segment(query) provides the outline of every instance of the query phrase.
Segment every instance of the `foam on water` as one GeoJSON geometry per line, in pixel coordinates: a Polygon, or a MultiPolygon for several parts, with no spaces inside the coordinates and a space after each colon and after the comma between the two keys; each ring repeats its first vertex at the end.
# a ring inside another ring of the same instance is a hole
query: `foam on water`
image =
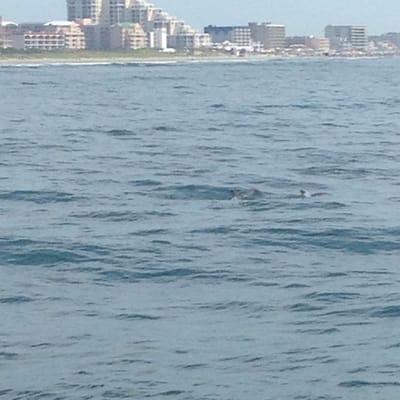
{"type": "Polygon", "coordinates": [[[400,353],[399,237],[400,111],[398,60],[293,60],[159,64],[39,65],[0,66],[1,101],[0,106],[0,399],[138,399],[151,398],[240,400],[307,399],[395,399],[399,395],[400,353]],[[325,195],[304,198],[299,190],[325,195]]]}

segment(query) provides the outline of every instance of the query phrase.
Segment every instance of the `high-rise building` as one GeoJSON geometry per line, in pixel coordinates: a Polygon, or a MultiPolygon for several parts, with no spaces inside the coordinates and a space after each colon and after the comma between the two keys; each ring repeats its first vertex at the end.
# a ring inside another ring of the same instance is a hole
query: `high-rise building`
{"type": "Polygon", "coordinates": [[[102,15],[102,10],[103,0],[67,0],[67,12],[69,21],[74,21],[84,19],[91,19],[94,24],[99,23],[102,15]]]}
{"type": "Polygon", "coordinates": [[[123,22],[125,10],[128,4],[128,0],[67,0],[68,20],[73,21],[84,19],[91,19],[93,23],[101,23],[109,25],[112,25],[123,22]]]}
{"type": "Polygon", "coordinates": [[[368,45],[368,41],[367,28],[364,26],[350,26],[328,25],[325,29],[325,37],[330,40],[331,47],[335,49],[352,48],[358,50],[365,50],[368,45]]]}
{"type": "Polygon", "coordinates": [[[125,9],[127,8],[128,4],[127,0],[109,0],[109,17],[110,23],[111,25],[123,23],[124,21],[124,17],[125,9]]]}
{"type": "Polygon", "coordinates": [[[286,30],[284,25],[280,25],[269,23],[264,23],[260,24],[254,23],[248,23],[251,31],[252,40],[257,43],[261,43],[265,49],[281,49],[285,47],[286,43],[286,30]]]}
{"type": "Polygon", "coordinates": [[[136,0],[129,3],[127,8],[124,11],[124,18],[126,22],[137,23],[145,27],[153,18],[154,7],[148,4],[142,0],[136,0]]]}
{"type": "Polygon", "coordinates": [[[163,27],[155,29],[154,34],[154,47],[157,49],[163,50],[167,49],[168,45],[168,36],[166,27],[163,27]]]}

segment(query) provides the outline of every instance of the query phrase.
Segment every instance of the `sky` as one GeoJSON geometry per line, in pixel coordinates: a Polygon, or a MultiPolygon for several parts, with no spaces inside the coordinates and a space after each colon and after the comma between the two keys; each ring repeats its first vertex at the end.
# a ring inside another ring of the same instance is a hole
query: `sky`
{"type": "MultiPolygon", "coordinates": [[[[400,31],[400,0],[387,0],[383,2],[376,0],[153,0],[152,2],[195,27],[200,28],[209,24],[225,25],[238,24],[246,24],[250,21],[268,21],[285,24],[289,35],[321,34],[326,24],[343,24],[368,25],[370,34],[376,34],[391,31],[400,31]]],[[[66,0],[0,0],[0,14],[6,19],[18,22],[29,21],[46,21],[66,18],[66,0]]]]}

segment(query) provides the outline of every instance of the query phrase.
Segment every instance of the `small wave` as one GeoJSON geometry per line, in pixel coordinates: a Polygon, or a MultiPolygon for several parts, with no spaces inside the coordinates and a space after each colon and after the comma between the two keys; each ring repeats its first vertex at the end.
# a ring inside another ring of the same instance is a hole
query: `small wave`
{"type": "Polygon", "coordinates": [[[193,230],[189,232],[192,234],[207,234],[205,235],[211,234],[226,235],[237,231],[237,229],[235,228],[223,226],[218,226],[220,227],[214,227],[199,229],[193,230]]]}
{"type": "Polygon", "coordinates": [[[377,310],[372,313],[372,317],[381,318],[400,318],[400,306],[388,306],[381,309],[377,310]]]}
{"type": "Polygon", "coordinates": [[[162,185],[163,184],[159,181],[157,181],[149,179],[145,179],[141,180],[136,180],[129,182],[135,186],[142,187],[153,187],[162,185]]]}
{"type": "Polygon", "coordinates": [[[124,129],[112,129],[107,131],[106,130],[106,134],[113,137],[131,137],[135,135],[135,134],[132,130],[124,129]]]}
{"type": "Polygon", "coordinates": [[[217,109],[222,109],[226,108],[225,104],[219,103],[215,104],[210,105],[210,108],[217,109]]]}
{"type": "Polygon", "coordinates": [[[233,197],[233,193],[231,189],[224,187],[220,187],[204,185],[184,185],[180,186],[170,186],[161,188],[155,192],[159,195],[163,194],[163,197],[173,200],[231,200],[233,197]]]}
{"type": "Polygon", "coordinates": [[[157,195],[164,194],[164,198],[175,200],[214,200],[227,201],[235,199],[240,200],[256,200],[261,198],[265,195],[260,191],[256,189],[241,189],[225,187],[205,185],[184,185],[180,186],[170,186],[161,188],[156,191],[157,195]]]}
{"type": "Polygon", "coordinates": [[[95,219],[113,222],[134,222],[139,221],[144,219],[144,216],[137,213],[132,212],[128,211],[95,211],[97,212],[82,213],[78,213],[80,214],[75,213],[71,215],[74,218],[82,219],[81,218],[95,219]]]}
{"type": "Polygon", "coordinates": [[[199,363],[195,364],[191,364],[183,365],[179,368],[186,370],[194,370],[201,369],[205,369],[209,366],[207,364],[199,363]]]}
{"type": "Polygon", "coordinates": [[[149,315],[141,314],[120,314],[116,316],[116,319],[134,321],[132,320],[148,321],[152,321],[159,320],[161,317],[149,315]]]}
{"type": "Polygon", "coordinates": [[[33,250],[26,252],[10,253],[6,260],[10,264],[18,266],[47,266],[60,264],[73,263],[81,263],[89,260],[84,256],[70,251],[51,249],[39,249],[37,250],[33,250]]]}
{"type": "Polygon", "coordinates": [[[176,390],[169,390],[171,391],[167,391],[159,393],[154,397],[160,396],[163,397],[167,397],[178,396],[186,393],[184,392],[186,391],[176,390]]]}
{"type": "Polygon", "coordinates": [[[77,199],[72,194],[63,192],[43,191],[38,191],[18,190],[20,191],[4,192],[0,192],[0,199],[3,200],[21,201],[32,202],[39,204],[55,203],[62,202],[71,202],[77,199]]]}
{"type": "Polygon", "coordinates": [[[340,301],[343,301],[353,299],[360,296],[360,294],[358,293],[340,292],[312,292],[314,293],[307,294],[305,297],[309,299],[315,300],[320,302],[329,303],[336,303],[340,301]]]}
{"type": "Polygon", "coordinates": [[[223,132],[224,130],[224,128],[216,127],[209,127],[208,126],[207,131],[212,132],[223,132]]]}
{"type": "Polygon", "coordinates": [[[170,269],[141,271],[130,271],[121,269],[105,270],[99,272],[101,279],[96,279],[98,280],[108,282],[119,281],[136,283],[142,281],[152,281],[156,282],[163,281],[174,281],[184,279],[201,279],[208,280],[215,282],[222,279],[223,280],[229,279],[227,271],[220,270],[206,271],[188,268],[174,268],[170,269]]]}
{"type": "Polygon", "coordinates": [[[160,235],[167,235],[170,231],[166,229],[150,229],[146,230],[139,230],[135,232],[130,233],[131,236],[138,236],[143,237],[147,236],[160,235]]]}
{"type": "Polygon", "coordinates": [[[289,310],[295,312],[308,312],[319,311],[323,310],[323,307],[318,306],[314,306],[310,304],[302,303],[298,303],[289,307],[289,310]]]}
{"type": "Polygon", "coordinates": [[[177,90],[186,89],[191,89],[187,86],[183,85],[176,85],[172,87],[174,88],[172,89],[179,89],[177,90]]]}
{"type": "Polygon", "coordinates": [[[271,310],[270,308],[260,303],[254,302],[234,301],[229,302],[213,303],[207,304],[203,304],[199,305],[200,310],[201,309],[217,311],[244,311],[247,313],[260,313],[271,310]]]}
{"type": "Polygon", "coordinates": [[[355,380],[351,381],[346,381],[339,384],[339,386],[346,388],[360,388],[369,386],[378,387],[394,386],[396,387],[400,386],[400,382],[396,381],[388,382],[374,382],[368,381],[355,380]]]}
{"type": "Polygon", "coordinates": [[[162,126],[156,126],[152,129],[157,132],[179,132],[178,128],[170,126],[160,125],[162,126]]]}
{"type": "Polygon", "coordinates": [[[27,121],[27,119],[23,118],[19,118],[17,119],[13,119],[9,120],[9,122],[14,123],[23,123],[27,121]]]}
{"type": "Polygon", "coordinates": [[[285,289],[298,289],[309,288],[309,285],[296,283],[294,283],[284,286],[285,289]]]}
{"type": "Polygon", "coordinates": [[[339,167],[334,165],[330,167],[321,166],[321,167],[314,166],[303,169],[294,169],[294,171],[307,176],[318,176],[318,177],[322,176],[341,177],[345,179],[350,179],[348,180],[363,178],[373,173],[373,171],[365,168],[347,168],[339,167]]]}
{"type": "Polygon", "coordinates": [[[341,332],[340,331],[340,330],[336,328],[329,328],[325,329],[312,329],[298,330],[297,332],[304,334],[319,335],[330,335],[341,332]]]}
{"type": "Polygon", "coordinates": [[[27,86],[36,86],[37,84],[38,83],[24,81],[20,83],[22,84],[20,85],[27,86]]]}
{"type": "Polygon", "coordinates": [[[18,358],[18,354],[17,353],[7,352],[0,352],[0,360],[2,360],[2,359],[7,361],[12,360],[14,360],[18,358]]]}
{"type": "Polygon", "coordinates": [[[0,297],[0,304],[19,304],[31,302],[33,301],[33,299],[25,296],[14,296],[10,297],[0,297]]]}

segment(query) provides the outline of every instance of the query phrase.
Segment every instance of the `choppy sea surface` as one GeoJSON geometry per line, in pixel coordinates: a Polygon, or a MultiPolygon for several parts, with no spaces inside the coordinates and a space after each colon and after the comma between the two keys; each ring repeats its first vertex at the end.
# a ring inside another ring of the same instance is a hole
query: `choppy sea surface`
{"type": "Polygon", "coordinates": [[[30,400],[95,399],[260,400],[389,400],[400,396],[400,60],[309,60],[161,65],[9,66],[0,67],[0,399],[30,400]],[[318,196],[303,198],[298,193],[303,189],[318,196]]]}

